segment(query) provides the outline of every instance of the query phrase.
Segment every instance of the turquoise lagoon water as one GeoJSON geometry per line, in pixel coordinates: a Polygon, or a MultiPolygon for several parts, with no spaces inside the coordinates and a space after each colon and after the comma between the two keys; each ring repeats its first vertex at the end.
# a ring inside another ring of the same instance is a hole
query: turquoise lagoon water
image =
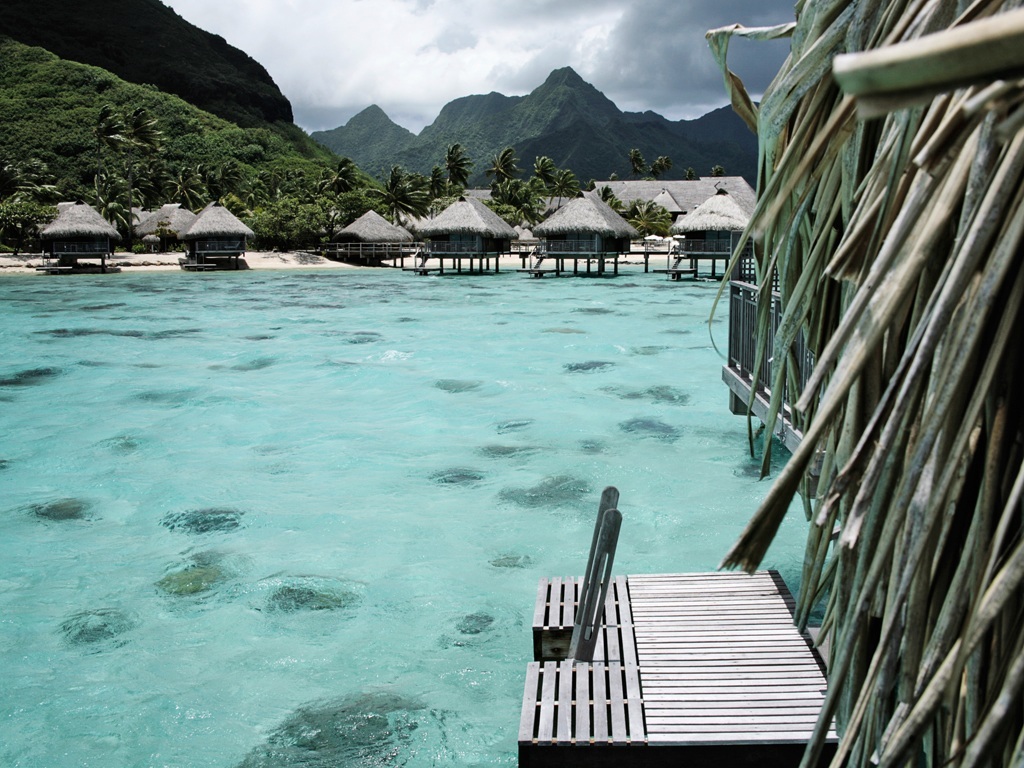
{"type": "MultiPolygon", "coordinates": [[[[767,489],[748,454],[745,420],[731,415],[706,323],[716,285],[672,283],[643,273],[610,279],[527,280],[521,275],[421,278],[388,271],[343,270],[7,278],[0,286],[0,766],[514,766],[523,673],[531,652],[530,621],[538,577],[582,572],[600,488],[618,485],[624,519],[615,565],[619,574],[714,569],[767,489]]],[[[796,507],[767,560],[796,588],[805,529],[796,507]]],[[[725,345],[725,316],[712,327],[725,345]]]]}

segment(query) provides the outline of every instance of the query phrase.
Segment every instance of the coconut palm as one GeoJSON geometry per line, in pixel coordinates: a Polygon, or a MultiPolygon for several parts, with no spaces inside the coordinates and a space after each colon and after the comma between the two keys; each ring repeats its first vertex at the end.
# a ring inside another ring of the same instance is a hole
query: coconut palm
{"type": "Polygon", "coordinates": [[[597,192],[601,200],[618,213],[622,213],[624,211],[625,207],[620,199],[616,197],[612,189],[609,186],[605,185],[598,189],[597,192]]]}
{"type": "Polygon", "coordinates": [[[100,179],[103,174],[103,153],[104,149],[113,150],[118,149],[124,140],[122,133],[123,127],[123,119],[109,103],[102,106],[92,129],[96,150],[96,169],[94,193],[98,199],[100,192],[100,179]]]}
{"type": "Polygon", "coordinates": [[[647,165],[643,155],[638,148],[629,149],[628,158],[633,176],[638,177],[643,176],[647,170],[647,165]]]}
{"type": "Polygon", "coordinates": [[[387,179],[383,183],[383,189],[370,189],[367,194],[379,198],[385,207],[393,223],[398,223],[401,216],[423,217],[429,212],[430,198],[427,181],[422,176],[408,173],[398,165],[393,165],[387,179]]]}
{"type": "Polygon", "coordinates": [[[574,173],[568,169],[560,169],[556,173],[552,183],[549,189],[552,196],[557,197],[559,206],[563,198],[571,198],[576,196],[580,191],[580,185],[578,180],[574,173]]]}
{"type": "Polygon", "coordinates": [[[650,165],[650,174],[656,179],[671,169],[673,164],[671,158],[667,156],[660,156],[650,165]]]}
{"type": "Polygon", "coordinates": [[[532,178],[528,181],[517,179],[508,179],[495,184],[492,190],[492,198],[497,204],[509,206],[514,212],[519,221],[514,223],[532,225],[540,221],[545,190],[542,183],[537,178],[532,178]]]}
{"type": "Polygon", "coordinates": [[[554,183],[558,170],[553,160],[547,156],[539,156],[535,158],[533,175],[542,182],[545,188],[550,190],[554,183]]]}
{"type": "Polygon", "coordinates": [[[492,157],[491,166],[485,171],[486,175],[494,177],[492,183],[496,184],[501,182],[510,180],[516,177],[520,170],[516,164],[518,160],[512,147],[506,147],[499,153],[492,157]]]}
{"type": "Polygon", "coordinates": [[[154,152],[159,146],[163,133],[157,128],[157,120],[151,116],[144,107],[138,107],[124,117],[121,129],[121,140],[120,144],[126,155],[125,163],[127,187],[127,207],[129,222],[126,247],[131,250],[134,225],[131,221],[132,215],[135,185],[136,159],[139,154],[154,152]]]}
{"type": "Polygon", "coordinates": [[[660,205],[649,200],[636,200],[630,209],[627,219],[632,226],[643,236],[654,234],[664,237],[668,235],[672,224],[672,217],[668,210],[660,205]]]}
{"type": "Polygon", "coordinates": [[[330,171],[328,175],[329,182],[328,189],[335,194],[343,194],[351,191],[358,186],[359,175],[357,166],[349,157],[342,157],[337,164],[335,168],[330,171]]]}
{"type": "Polygon", "coordinates": [[[447,147],[444,160],[444,167],[447,174],[447,179],[449,186],[449,195],[454,187],[466,188],[473,163],[460,143],[454,143],[447,147]]]}
{"type": "Polygon", "coordinates": [[[191,210],[197,210],[202,204],[207,195],[200,168],[193,166],[181,167],[172,177],[169,186],[171,199],[191,210]]]}
{"type": "Polygon", "coordinates": [[[447,182],[444,171],[440,166],[434,165],[429,178],[428,186],[429,194],[432,199],[436,199],[445,195],[447,190],[447,182]]]}
{"type": "Polygon", "coordinates": [[[714,165],[711,170],[710,175],[713,177],[722,177],[726,175],[724,167],[720,165],[714,165]]]}

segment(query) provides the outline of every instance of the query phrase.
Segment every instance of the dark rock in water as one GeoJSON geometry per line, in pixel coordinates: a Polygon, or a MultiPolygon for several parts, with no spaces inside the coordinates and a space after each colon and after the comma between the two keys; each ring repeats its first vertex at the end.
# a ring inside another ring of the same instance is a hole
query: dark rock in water
{"type": "Polygon", "coordinates": [[[277,337],[272,335],[262,334],[252,335],[244,336],[243,339],[247,340],[256,341],[260,341],[271,340],[277,337]]]}
{"type": "Polygon", "coordinates": [[[535,421],[532,419],[521,419],[519,420],[510,420],[499,423],[496,427],[496,431],[500,434],[504,434],[519,431],[525,429],[535,421]]]}
{"type": "Polygon", "coordinates": [[[476,483],[484,479],[485,475],[482,473],[472,469],[460,468],[453,468],[437,472],[431,475],[431,479],[437,483],[447,485],[463,485],[476,483]]]}
{"type": "Polygon", "coordinates": [[[224,532],[234,530],[240,527],[244,512],[236,509],[215,507],[190,510],[178,513],[168,513],[160,523],[170,530],[178,530],[192,534],[202,534],[214,532],[224,532]]]}
{"type": "Polygon", "coordinates": [[[96,609],[73,614],[60,625],[60,630],[67,642],[73,645],[87,645],[112,640],[137,626],[139,622],[130,614],[117,609],[96,609]]]}
{"type": "Polygon", "coordinates": [[[501,555],[490,560],[489,562],[491,566],[498,568],[520,569],[528,567],[533,564],[533,559],[527,555],[519,555],[510,553],[501,555]]]}
{"type": "Polygon", "coordinates": [[[607,447],[603,441],[592,439],[585,439],[580,441],[579,442],[580,450],[584,453],[594,455],[604,453],[607,447]]]}
{"type": "Polygon", "coordinates": [[[613,314],[614,310],[608,308],[598,307],[584,307],[580,308],[576,308],[571,311],[578,313],[596,315],[602,315],[613,314]]]}
{"type": "Polygon", "coordinates": [[[490,458],[509,458],[530,455],[538,451],[537,447],[527,446],[520,446],[498,445],[488,445],[477,449],[477,453],[490,458]]]}
{"type": "Polygon", "coordinates": [[[579,363],[567,363],[562,366],[566,371],[572,373],[591,372],[601,370],[615,365],[615,363],[607,361],[588,361],[579,363]]]}
{"type": "Polygon", "coordinates": [[[586,334],[586,331],[581,329],[569,327],[555,327],[546,329],[541,332],[548,333],[575,334],[586,334]]]}
{"type": "Polygon", "coordinates": [[[664,346],[643,346],[641,347],[634,347],[630,350],[634,355],[643,356],[650,356],[659,354],[659,353],[670,349],[670,347],[664,346]]]}
{"type": "Polygon", "coordinates": [[[381,334],[374,332],[354,332],[346,339],[346,343],[355,345],[371,343],[379,341],[383,338],[381,334]]]}
{"type": "Polygon", "coordinates": [[[478,612],[464,616],[456,625],[457,631],[465,635],[476,635],[488,630],[495,621],[494,617],[488,614],[478,612]]]}
{"type": "Polygon", "coordinates": [[[79,520],[86,519],[86,513],[92,507],[91,503],[81,499],[73,498],[65,498],[49,502],[30,505],[28,508],[31,513],[41,518],[54,521],[79,520]]]}
{"type": "Polygon", "coordinates": [[[625,390],[615,387],[609,387],[601,389],[626,400],[649,400],[660,404],[683,405],[688,405],[690,401],[689,395],[668,385],[656,385],[643,390],[625,390]]]}
{"type": "Polygon", "coordinates": [[[499,493],[499,497],[504,501],[528,508],[553,507],[576,504],[591,491],[589,484],[584,480],[564,475],[559,475],[546,478],[535,486],[528,488],[506,488],[499,493]]]}
{"type": "Polygon", "coordinates": [[[270,367],[276,363],[276,358],[272,357],[259,357],[252,360],[244,362],[231,366],[231,370],[240,371],[244,372],[262,370],[270,367]]]}
{"type": "Polygon", "coordinates": [[[0,386],[7,387],[24,387],[42,384],[49,380],[61,375],[61,369],[52,367],[37,367],[16,372],[13,374],[0,378],[0,386]]]}
{"type": "Polygon", "coordinates": [[[293,613],[304,611],[332,611],[352,607],[359,602],[360,596],[354,591],[347,589],[342,584],[332,584],[328,579],[302,578],[295,578],[275,588],[267,598],[267,610],[272,612],[293,613]]]}
{"type": "Polygon", "coordinates": [[[449,379],[443,379],[435,382],[434,387],[450,393],[458,393],[472,391],[479,389],[482,383],[480,381],[449,379]]]}
{"type": "Polygon", "coordinates": [[[11,463],[8,459],[0,459],[0,471],[8,469],[11,463]]]}
{"type": "Polygon", "coordinates": [[[677,440],[681,434],[677,428],[655,419],[635,418],[619,424],[620,429],[625,432],[643,437],[648,437],[670,442],[677,440]]]}
{"type": "Polygon", "coordinates": [[[203,553],[193,557],[189,564],[164,576],[155,584],[159,589],[169,595],[180,597],[186,597],[208,592],[227,578],[227,572],[220,564],[217,557],[210,553],[203,553]]]}
{"type": "Polygon", "coordinates": [[[239,764],[238,768],[382,768],[386,766],[403,766],[408,760],[412,738],[427,715],[423,703],[391,693],[375,692],[350,696],[337,700],[300,707],[286,720],[271,732],[265,743],[256,748],[239,764]]]}
{"type": "Polygon", "coordinates": [[[101,446],[117,454],[126,455],[136,452],[142,447],[142,443],[139,439],[129,435],[119,435],[100,442],[101,446]]]}
{"type": "Polygon", "coordinates": [[[133,395],[133,399],[145,403],[177,406],[186,404],[197,394],[197,390],[186,389],[180,390],[159,391],[153,390],[140,392],[133,395]]]}

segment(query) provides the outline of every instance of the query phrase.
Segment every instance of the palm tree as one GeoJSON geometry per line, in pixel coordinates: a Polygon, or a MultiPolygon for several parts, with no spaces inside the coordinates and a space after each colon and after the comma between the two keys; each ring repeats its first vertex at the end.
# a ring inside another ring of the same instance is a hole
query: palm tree
{"type": "Polygon", "coordinates": [[[352,191],[358,184],[358,169],[354,162],[348,157],[342,157],[335,168],[328,175],[328,189],[336,194],[341,194],[352,191]]]}
{"type": "Polygon", "coordinates": [[[693,167],[688,167],[685,174],[685,180],[696,180],[697,176],[695,171],[693,167]]]}
{"type": "Polygon", "coordinates": [[[637,177],[644,175],[647,169],[646,162],[641,152],[637,147],[629,150],[628,157],[632,174],[637,177]]]}
{"type": "Polygon", "coordinates": [[[437,199],[445,194],[447,186],[444,169],[436,165],[432,168],[429,180],[429,193],[432,199],[437,199]]]}
{"type": "Polygon", "coordinates": [[[558,198],[559,207],[563,198],[569,198],[574,197],[580,192],[580,185],[576,176],[570,169],[560,169],[556,174],[550,189],[552,195],[558,198]]]}
{"type": "Polygon", "coordinates": [[[184,207],[194,211],[201,205],[206,193],[199,167],[192,167],[183,167],[172,177],[170,185],[171,197],[184,207]]]}
{"type": "Polygon", "coordinates": [[[672,168],[672,160],[667,156],[660,156],[651,164],[650,171],[651,175],[656,179],[660,178],[661,175],[672,168]]]}
{"type": "Polygon", "coordinates": [[[402,215],[421,217],[429,213],[430,199],[426,181],[421,175],[409,174],[397,165],[393,165],[388,178],[383,184],[383,189],[370,189],[368,193],[381,199],[393,223],[398,223],[402,215]]]}
{"type": "Polygon", "coordinates": [[[470,172],[473,164],[461,144],[456,143],[448,146],[445,154],[444,165],[449,186],[449,195],[452,187],[459,187],[463,188],[467,185],[470,172]]]}
{"type": "Polygon", "coordinates": [[[711,177],[724,177],[726,174],[724,167],[720,165],[714,165],[711,170],[711,177]]]}
{"type": "Polygon", "coordinates": [[[637,229],[641,236],[656,234],[664,237],[668,235],[672,222],[671,215],[668,210],[658,204],[648,200],[637,200],[631,208],[628,217],[629,223],[637,229]]]}
{"type": "Polygon", "coordinates": [[[122,145],[126,151],[127,213],[129,224],[127,228],[127,249],[131,249],[134,229],[133,210],[133,200],[134,180],[136,168],[135,161],[136,150],[143,153],[154,152],[159,146],[163,134],[157,127],[157,120],[149,115],[148,111],[143,107],[138,107],[125,117],[122,126],[122,145]]]}
{"type": "Polygon", "coordinates": [[[546,189],[550,190],[554,184],[555,178],[558,170],[553,160],[547,156],[540,156],[535,158],[534,169],[534,176],[541,181],[546,189]]]}
{"type": "Polygon", "coordinates": [[[625,207],[621,200],[617,198],[612,190],[609,186],[605,185],[598,190],[598,194],[601,200],[607,204],[616,212],[621,214],[625,207]]]}
{"type": "Polygon", "coordinates": [[[518,160],[512,147],[506,147],[498,154],[493,156],[491,167],[486,170],[486,175],[495,177],[491,183],[495,184],[513,179],[516,177],[520,170],[516,164],[518,160]]]}
{"type": "Polygon", "coordinates": [[[512,178],[494,184],[492,194],[493,199],[496,203],[511,207],[521,223],[532,225],[540,220],[544,190],[542,185],[537,179],[532,179],[528,182],[512,178]]]}
{"type": "Polygon", "coordinates": [[[93,136],[96,142],[96,159],[97,163],[94,192],[96,197],[100,197],[100,179],[103,174],[103,149],[117,149],[122,143],[124,139],[122,134],[123,126],[123,121],[110,104],[106,104],[101,109],[93,128],[93,136]]]}

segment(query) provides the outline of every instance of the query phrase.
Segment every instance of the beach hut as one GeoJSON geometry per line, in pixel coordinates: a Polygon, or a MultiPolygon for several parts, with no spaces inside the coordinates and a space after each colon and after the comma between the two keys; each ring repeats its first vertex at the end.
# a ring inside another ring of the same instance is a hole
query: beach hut
{"type": "Polygon", "coordinates": [[[106,221],[95,209],[81,201],[73,203],[63,203],[58,206],[58,217],[40,232],[40,237],[43,242],[47,263],[41,270],[50,273],[69,272],[80,266],[78,262],[79,258],[99,259],[101,272],[107,272],[106,258],[113,253],[113,243],[121,240],[121,236],[113,225],[106,221]]]}
{"type": "Polygon", "coordinates": [[[716,278],[716,261],[721,260],[727,263],[744,230],[749,222],[750,217],[725,189],[719,189],[717,193],[702,203],[691,212],[680,215],[671,228],[675,241],[669,253],[675,257],[675,268],[684,259],[689,259],[694,270],[698,259],[711,260],[711,276],[716,278]]]}
{"type": "Polygon", "coordinates": [[[253,231],[218,202],[213,202],[206,206],[180,237],[188,244],[188,256],[180,262],[184,270],[196,270],[225,268],[232,263],[234,270],[242,267],[240,260],[245,253],[247,238],[253,236],[253,231]]]}
{"type": "Polygon", "coordinates": [[[325,250],[328,256],[345,261],[352,261],[370,266],[380,266],[382,260],[399,258],[403,256],[406,250],[410,250],[415,238],[406,228],[392,224],[374,210],[369,210],[339,232],[334,242],[328,244],[325,250]]]}
{"type": "Polygon", "coordinates": [[[547,219],[534,227],[533,234],[542,240],[539,256],[527,271],[537,277],[546,270],[541,265],[550,258],[554,264],[553,270],[557,273],[563,270],[567,260],[572,260],[574,273],[578,273],[579,261],[585,261],[587,273],[591,272],[591,261],[596,261],[598,274],[603,274],[606,259],[611,259],[617,275],[619,255],[630,252],[631,241],[639,236],[637,230],[594,193],[584,193],[568,202],[556,211],[547,219]]]}
{"type": "Polygon", "coordinates": [[[753,213],[756,201],[755,191],[742,176],[724,176],[681,180],[612,180],[595,182],[595,189],[608,188],[627,208],[635,202],[643,200],[656,202],[671,213],[675,222],[682,215],[687,215],[721,190],[725,190],[748,216],[753,213]]]}
{"type": "Polygon", "coordinates": [[[499,256],[511,253],[511,242],[518,238],[518,233],[492,210],[474,197],[462,197],[449,206],[436,217],[419,223],[418,234],[427,239],[419,265],[413,269],[421,273],[428,271],[427,262],[431,259],[438,259],[439,271],[444,272],[444,260],[450,258],[456,271],[462,271],[462,261],[468,261],[470,273],[478,266],[480,272],[489,270],[490,260],[494,260],[494,272],[498,271],[499,256]]]}
{"type": "Polygon", "coordinates": [[[148,238],[156,236],[157,251],[166,252],[173,245],[181,240],[181,236],[196,219],[196,214],[176,203],[164,205],[159,209],[144,214],[135,229],[136,234],[141,237],[147,245],[153,244],[153,240],[148,238]]]}

